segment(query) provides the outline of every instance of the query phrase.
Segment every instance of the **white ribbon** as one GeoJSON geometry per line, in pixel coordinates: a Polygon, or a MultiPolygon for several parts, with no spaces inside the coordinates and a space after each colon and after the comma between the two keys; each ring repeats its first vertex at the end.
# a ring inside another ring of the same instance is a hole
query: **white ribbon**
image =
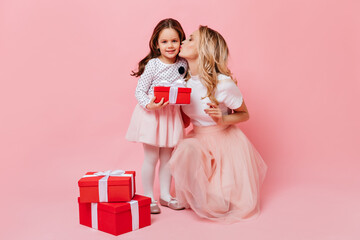
{"type": "Polygon", "coordinates": [[[125,171],[123,170],[113,170],[115,171],[107,170],[109,171],[101,172],[97,172],[91,175],[84,175],[83,178],[86,177],[90,177],[105,176],[99,180],[98,188],[99,192],[99,202],[108,202],[108,178],[111,176],[121,177],[125,176],[127,177],[131,177],[132,191],[132,198],[134,195],[134,179],[133,174],[125,174],[125,171]]]}
{"type": "Polygon", "coordinates": [[[91,218],[92,228],[97,229],[98,229],[98,218],[97,203],[91,203],[91,218]]]}
{"type": "Polygon", "coordinates": [[[166,81],[160,81],[157,85],[157,86],[161,86],[170,87],[169,94],[169,103],[171,104],[175,104],[177,99],[178,92],[178,88],[181,87],[185,87],[185,83],[183,79],[179,79],[171,83],[170,83],[166,81]]]}
{"type": "Polygon", "coordinates": [[[132,230],[136,230],[139,229],[139,208],[138,201],[136,200],[133,200],[129,201],[131,209],[132,221],[132,230]]]}
{"type": "MultiPolygon", "coordinates": [[[[139,208],[138,201],[136,200],[132,200],[127,203],[130,203],[130,208],[132,219],[132,229],[133,231],[139,229],[139,208]]],[[[98,212],[97,207],[98,209],[98,204],[96,203],[91,203],[91,227],[95,229],[98,229],[98,212]]]]}

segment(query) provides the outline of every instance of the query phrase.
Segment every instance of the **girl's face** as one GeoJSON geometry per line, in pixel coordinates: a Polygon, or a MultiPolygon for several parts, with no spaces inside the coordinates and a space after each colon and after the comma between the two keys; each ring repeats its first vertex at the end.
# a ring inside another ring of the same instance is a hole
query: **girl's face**
{"type": "Polygon", "coordinates": [[[171,64],[175,62],[180,49],[180,40],[179,35],[176,30],[175,30],[171,28],[166,28],[161,31],[159,35],[158,42],[158,47],[160,51],[161,55],[159,58],[165,63],[171,64]]]}
{"type": "Polygon", "coordinates": [[[199,35],[199,31],[197,30],[191,34],[188,39],[184,40],[182,43],[180,50],[179,56],[184,58],[187,60],[196,60],[198,57],[198,51],[199,35]]]}

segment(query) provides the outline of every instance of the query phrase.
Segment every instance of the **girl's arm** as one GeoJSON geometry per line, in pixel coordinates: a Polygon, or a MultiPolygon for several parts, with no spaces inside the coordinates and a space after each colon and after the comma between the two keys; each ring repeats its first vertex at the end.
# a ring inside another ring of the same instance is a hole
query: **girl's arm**
{"type": "Polygon", "coordinates": [[[234,113],[227,115],[222,115],[222,113],[220,109],[216,104],[212,103],[207,104],[211,107],[210,108],[203,110],[219,125],[226,125],[237,124],[237,123],[246,121],[249,119],[249,115],[245,102],[243,101],[241,106],[237,109],[233,109],[234,113]]]}
{"type": "Polygon", "coordinates": [[[136,99],[137,99],[140,106],[147,110],[156,110],[164,107],[168,105],[169,103],[168,101],[164,103],[164,99],[163,99],[158,103],[153,102],[155,101],[156,97],[154,97],[150,99],[148,95],[149,90],[152,84],[154,77],[156,73],[156,66],[154,65],[154,61],[151,59],[147,64],[145,67],[144,71],[141,75],[138,81],[138,83],[135,92],[136,99]]]}
{"type": "Polygon", "coordinates": [[[152,79],[151,79],[141,76],[138,81],[138,83],[135,92],[135,96],[140,106],[141,106],[146,109],[146,105],[148,105],[151,101],[148,96],[147,93],[151,85],[151,83],[152,79]]]}
{"type": "Polygon", "coordinates": [[[138,83],[135,92],[135,96],[140,106],[141,106],[145,109],[147,109],[146,107],[151,101],[151,100],[148,95],[149,90],[154,79],[154,75],[156,74],[156,68],[154,64],[154,61],[150,60],[146,65],[144,71],[138,80],[138,83]]]}

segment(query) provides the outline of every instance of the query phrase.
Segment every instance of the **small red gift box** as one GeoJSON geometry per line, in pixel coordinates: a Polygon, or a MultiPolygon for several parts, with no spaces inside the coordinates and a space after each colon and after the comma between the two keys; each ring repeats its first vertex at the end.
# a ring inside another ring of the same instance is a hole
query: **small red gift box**
{"type": "Polygon", "coordinates": [[[172,87],[166,86],[157,86],[155,87],[154,88],[154,96],[156,97],[155,102],[156,103],[160,102],[162,98],[164,98],[164,102],[169,101],[169,96],[170,98],[170,104],[190,104],[190,100],[191,88],[182,88],[184,87],[173,88],[176,93],[177,90],[176,102],[175,99],[172,101],[172,97],[169,95],[173,95],[173,94],[170,89],[172,87]]]}
{"type": "Polygon", "coordinates": [[[80,224],[109,233],[114,235],[118,235],[151,225],[150,206],[151,198],[139,195],[135,195],[132,201],[119,203],[81,203],[78,197],[79,207],[79,216],[80,224]]]}
{"type": "Polygon", "coordinates": [[[89,202],[95,203],[96,202],[113,202],[130,201],[133,197],[135,193],[135,171],[113,170],[115,171],[97,172],[89,172],[78,181],[80,192],[80,202],[84,203],[89,202]]]}

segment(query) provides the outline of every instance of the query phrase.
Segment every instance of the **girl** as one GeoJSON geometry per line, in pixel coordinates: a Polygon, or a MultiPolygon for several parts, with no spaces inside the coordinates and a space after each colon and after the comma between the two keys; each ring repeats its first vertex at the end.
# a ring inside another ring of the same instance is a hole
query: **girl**
{"type": "Polygon", "coordinates": [[[217,32],[207,27],[202,26],[191,35],[189,39],[184,41],[179,55],[188,61],[190,77],[186,86],[192,88],[191,103],[181,107],[184,112],[190,119],[194,127],[193,131],[183,140],[177,146],[169,162],[175,181],[176,195],[180,204],[190,207],[201,217],[213,220],[231,222],[252,218],[259,214],[259,189],[266,173],[267,167],[259,154],[240,129],[235,126],[237,123],[248,120],[249,116],[243,97],[231,75],[231,71],[227,68],[228,48],[223,37],[217,32]]]}
{"type": "Polygon", "coordinates": [[[170,195],[171,175],[168,164],[173,148],[183,136],[184,129],[179,106],[174,105],[170,105],[162,99],[156,104],[155,100],[153,87],[164,81],[170,83],[184,77],[187,70],[187,62],[178,56],[181,42],[185,39],[185,34],[179,22],[170,18],[161,21],[157,24],[149,41],[150,53],[138,63],[138,72],[132,72],[132,76],[140,77],[136,89],[135,95],[138,102],[133,113],[126,137],[127,140],[143,143],[144,153],[144,160],[141,173],[144,192],[145,195],[152,198],[151,209],[152,214],[160,213],[160,209],[154,198],[153,191],[153,185],[155,174],[155,169],[159,158],[160,160],[159,172],[160,190],[160,204],[176,210],[185,209],[170,195]]]}

